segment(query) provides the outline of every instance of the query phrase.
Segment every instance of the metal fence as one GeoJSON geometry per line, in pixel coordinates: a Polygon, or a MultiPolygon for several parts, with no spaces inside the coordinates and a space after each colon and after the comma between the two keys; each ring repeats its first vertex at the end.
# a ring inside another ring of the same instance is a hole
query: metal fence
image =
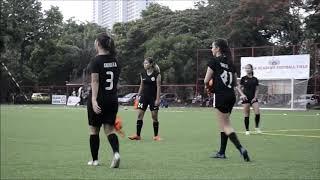
{"type": "MultiPolygon", "coordinates": [[[[240,76],[241,57],[253,57],[266,56],[289,55],[306,54],[310,54],[310,73],[311,75],[308,86],[308,93],[316,94],[320,94],[320,45],[318,42],[317,44],[303,45],[278,46],[267,46],[251,47],[231,48],[232,55],[232,59],[236,68],[238,76],[239,74],[240,76]]],[[[197,52],[197,78],[196,84],[197,88],[197,92],[201,92],[200,86],[203,81],[203,77],[205,76],[206,69],[208,60],[212,57],[211,49],[198,49],[197,52]]]]}

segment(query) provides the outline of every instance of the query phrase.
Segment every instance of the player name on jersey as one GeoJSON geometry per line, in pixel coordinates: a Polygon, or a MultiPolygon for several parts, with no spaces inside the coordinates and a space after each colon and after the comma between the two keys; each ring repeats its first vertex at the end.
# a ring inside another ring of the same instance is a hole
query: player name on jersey
{"type": "Polygon", "coordinates": [[[228,69],[229,69],[229,68],[228,64],[227,64],[220,62],[220,66],[225,68],[228,69]]]}
{"type": "Polygon", "coordinates": [[[117,67],[117,63],[116,62],[112,62],[110,63],[104,63],[104,68],[108,68],[117,67]]]}

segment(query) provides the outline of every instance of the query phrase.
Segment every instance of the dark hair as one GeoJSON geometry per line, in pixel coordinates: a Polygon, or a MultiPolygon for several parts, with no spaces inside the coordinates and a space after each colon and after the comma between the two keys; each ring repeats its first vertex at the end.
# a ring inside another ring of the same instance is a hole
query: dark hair
{"type": "Polygon", "coordinates": [[[230,48],[229,48],[227,40],[223,39],[219,39],[221,38],[217,39],[213,42],[214,46],[220,49],[221,54],[227,58],[227,63],[232,66],[233,66],[232,56],[230,48]]]}
{"type": "Polygon", "coordinates": [[[248,64],[245,66],[250,66],[252,70],[251,74],[253,77],[254,74],[253,69],[253,65],[252,64],[248,64]]]}
{"type": "Polygon", "coordinates": [[[99,44],[104,50],[109,51],[109,53],[113,56],[117,55],[116,54],[115,46],[114,41],[107,33],[101,33],[99,34],[98,34],[96,39],[99,44]]]}
{"type": "Polygon", "coordinates": [[[152,57],[148,57],[144,59],[149,62],[151,65],[154,71],[157,71],[155,72],[160,73],[160,69],[158,65],[157,65],[152,57]]]}

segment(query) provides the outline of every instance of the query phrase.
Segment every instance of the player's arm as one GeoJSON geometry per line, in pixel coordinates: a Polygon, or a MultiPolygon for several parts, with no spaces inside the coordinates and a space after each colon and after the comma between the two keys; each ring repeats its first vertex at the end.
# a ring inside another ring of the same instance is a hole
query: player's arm
{"type": "Polygon", "coordinates": [[[239,81],[237,81],[236,87],[235,85],[236,88],[235,89],[239,92],[240,96],[240,99],[245,100],[247,100],[247,98],[243,91],[242,78],[239,83],[239,81]]]}
{"type": "Polygon", "coordinates": [[[99,74],[97,73],[92,73],[91,75],[91,79],[92,95],[92,103],[94,112],[98,114],[101,113],[101,109],[98,105],[97,100],[98,91],[99,87],[99,74]]]}
{"type": "Polygon", "coordinates": [[[259,82],[257,82],[256,86],[255,95],[252,101],[253,101],[257,100],[259,91],[259,82]]]}
{"type": "Polygon", "coordinates": [[[140,78],[140,84],[138,92],[138,96],[141,96],[142,91],[143,87],[143,80],[141,75],[140,78]]]}
{"type": "Polygon", "coordinates": [[[240,94],[241,96],[245,96],[245,95],[243,91],[243,86],[238,82],[237,81],[236,89],[240,94]]]}
{"type": "Polygon", "coordinates": [[[157,82],[157,89],[156,100],[155,104],[158,106],[160,104],[160,100],[161,86],[161,77],[160,73],[157,77],[156,84],[157,82]]]}
{"type": "Polygon", "coordinates": [[[209,81],[212,79],[214,71],[209,67],[208,66],[207,70],[204,80],[205,88],[207,89],[209,86],[209,81]]]}

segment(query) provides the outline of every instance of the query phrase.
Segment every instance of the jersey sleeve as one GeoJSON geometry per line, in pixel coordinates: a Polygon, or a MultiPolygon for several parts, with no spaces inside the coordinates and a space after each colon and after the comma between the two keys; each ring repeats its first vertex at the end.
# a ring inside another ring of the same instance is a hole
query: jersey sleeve
{"type": "Polygon", "coordinates": [[[90,73],[99,73],[99,70],[98,65],[96,59],[94,59],[91,64],[90,67],[90,73]]]}
{"type": "Polygon", "coordinates": [[[256,77],[256,86],[259,86],[259,81],[256,77]]]}
{"type": "Polygon", "coordinates": [[[210,61],[209,59],[208,65],[207,63],[208,67],[209,67],[214,71],[216,71],[216,64],[214,60],[212,58],[210,61]]]}
{"type": "Polygon", "coordinates": [[[240,85],[244,85],[244,81],[245,81],[243,76],[240,81],[240,85]]]}

